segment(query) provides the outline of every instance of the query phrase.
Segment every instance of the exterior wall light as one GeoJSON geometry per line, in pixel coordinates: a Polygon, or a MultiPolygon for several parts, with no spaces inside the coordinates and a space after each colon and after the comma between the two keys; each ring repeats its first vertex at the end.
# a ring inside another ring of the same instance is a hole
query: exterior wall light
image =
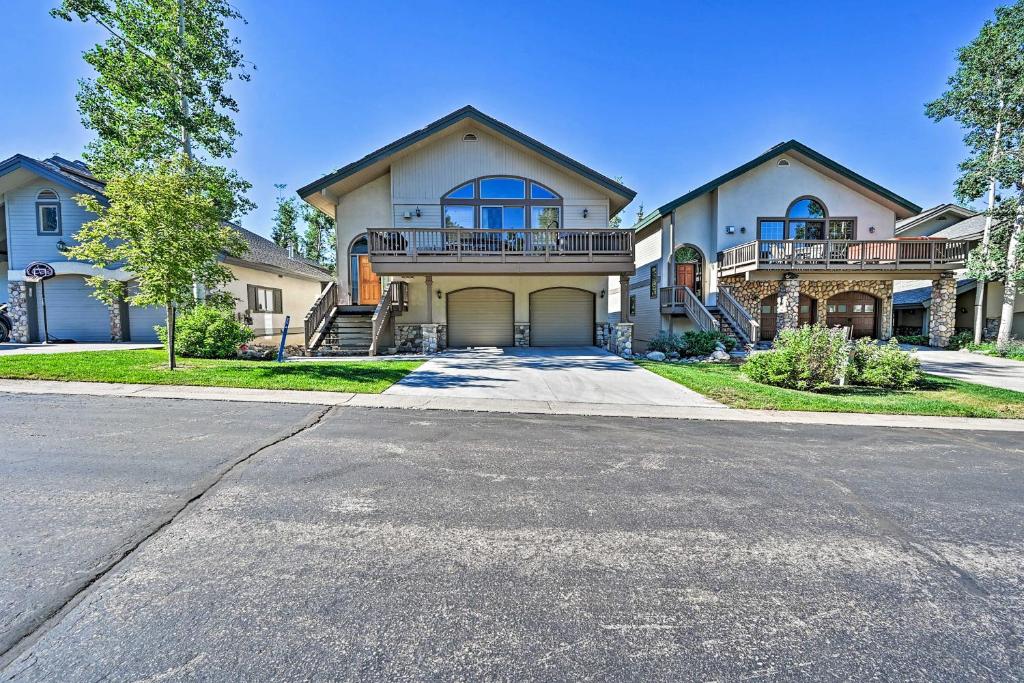
{"type": "Polygon", "coordinates": [[[422,213],[420,208],[418,206],[415,210],[415,216],[418,218],[422,217],[422,213]]]}
{"type": "Polygon", "coordinates": [[[603,299],[604,299],[606,293],[604,289],[602,289],[600,293],[600,298],[603,299]]]}
{"type": "Polygon", "coordinates": [[[740,232],[741,234],[745,234],[747,229],[746,228],[745,226],[741,226],[740,228],[740,232]]]}
{"type": "Polygon", "coordinates": [[[60,239],[56,244],[56,248],[58,252],[63,254],[67,252],[69,248],[66,242],[60,239]]]}
{"type": "Polygon", "coordinates": [[[437,299],[440,300],[442,299],[443,295],[441,290],[439,288],[436,292],[437,299]]]}
{"type": "Polygon", "coordinates": [[[874,234],[876,231],[876,227],[874,226],[870,226],[868,230],[870,232],[868,233],[874,234]]]}
{"type": "Polygon", "coordinates": [[[582,214],[583,218],[587,218],[589,214],[589,212],[588,208],[585,208],[582,210],[582,214]]]}

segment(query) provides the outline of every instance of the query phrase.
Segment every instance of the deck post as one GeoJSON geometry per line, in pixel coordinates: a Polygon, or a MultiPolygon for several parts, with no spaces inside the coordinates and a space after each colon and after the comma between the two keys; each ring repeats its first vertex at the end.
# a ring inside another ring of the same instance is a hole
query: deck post
{"type": "Polygon", "coordinates": [[[619,281],[620,283],[620,322],[630,322],[629,307],[630,292],[629,291],[629,275],[620,275],[619,281]]]}
{"type": "Polygon", "coordinates": [[[942,272],[938,279],[932,281],[932,289],[931,304],[928,310],[928,324],[929,344],[934,347],[943,348],[947,347],[950,339],[955,332],[956,316],[956,278],[954,272],[942,272]]]}
{"type": "Polygon", "coordinates": [[[800,283],[796,273],[785,273],[780,283],[776,312],[776,323],[778,332],[799,327],[799,313],[800,283]]]}
{"type": "Polygon", "coordinates": [[[425,275],[426,297],[427,323],[431,324],[434,322],[433,317],[433,279],[432,275],[425,275]]]}

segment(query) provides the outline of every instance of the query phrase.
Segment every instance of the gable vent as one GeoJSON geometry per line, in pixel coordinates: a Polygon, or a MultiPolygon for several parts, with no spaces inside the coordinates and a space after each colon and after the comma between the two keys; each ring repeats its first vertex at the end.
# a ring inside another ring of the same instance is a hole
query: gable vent
{"type": "Polygon", "coordinates": [[[476,141],[478,140],[477,136],[473,133],[466,133],[463,137],[463,141],[476,141]]]}
{"type": "Polygon", "coordinates": [[[790,166],[790,162],[788,160],[784,159],[780,159],[777,164],[780,167],[786,167],[790,166]]]}

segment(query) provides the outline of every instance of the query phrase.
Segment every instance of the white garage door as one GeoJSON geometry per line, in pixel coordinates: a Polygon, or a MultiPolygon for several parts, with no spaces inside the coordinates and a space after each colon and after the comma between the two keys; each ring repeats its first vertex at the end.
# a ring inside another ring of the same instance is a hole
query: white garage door
{"type": "Polygon", "coordinates": [[[501,347],[514,346],[513,319],[513,294],[499,290],[484,288],[472,288],[449,293],[447,300],[448,341],[450,347],[492,346],[501,347]]]}
{"type": "Polygon", "coordinates": [[[530,295],[531,339],[531,346],[593,346],[594,328],[594,297],[593,293],[577,289],[567,288],[553,288],[535,292],[530,295]]]}
{"type": "MultiPolygon", "coordinates": [[[[107,305],[91,296],[92,289],[81,276],[59,276],[45,281],[46,306],[48,327],[51,338],[68,339],[80,342],[110,342],[110,317],[107,305]]],[[[42,284],[36,284],[36,297],[38,304],[38,332],[41,340],[44,333],[42,297],[42,284]]]]}

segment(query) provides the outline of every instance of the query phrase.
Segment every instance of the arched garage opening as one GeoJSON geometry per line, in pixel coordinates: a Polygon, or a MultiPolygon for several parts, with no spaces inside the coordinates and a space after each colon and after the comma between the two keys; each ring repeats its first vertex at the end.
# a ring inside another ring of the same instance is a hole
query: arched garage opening
{"type": "Polygon", "coordinates": [[[468,288],[448,293],[446,310],[448,346],[452,348],[469,347],[508,347],[514,345],[514,297],[511,292],[490,288],[468,288]]]}
{"type": "MultiPolygon", "coordinates": [[[[760,332],[762,341],[772,341],[777,334],[777,294],[772,294],[763,298],[760,304],[760,332]]],[[[817,318],[817,301],[805,294],[801,294],[799,301],[799,326],[813,324],[817,318]]]]}
{"type": "Polygon", "coordinates": [[[595,324],[595,296],[593,292],[576,288],[557,287],[535,291],[530,294],[530,346],[590,346],[594,344],[595,324]]]}

